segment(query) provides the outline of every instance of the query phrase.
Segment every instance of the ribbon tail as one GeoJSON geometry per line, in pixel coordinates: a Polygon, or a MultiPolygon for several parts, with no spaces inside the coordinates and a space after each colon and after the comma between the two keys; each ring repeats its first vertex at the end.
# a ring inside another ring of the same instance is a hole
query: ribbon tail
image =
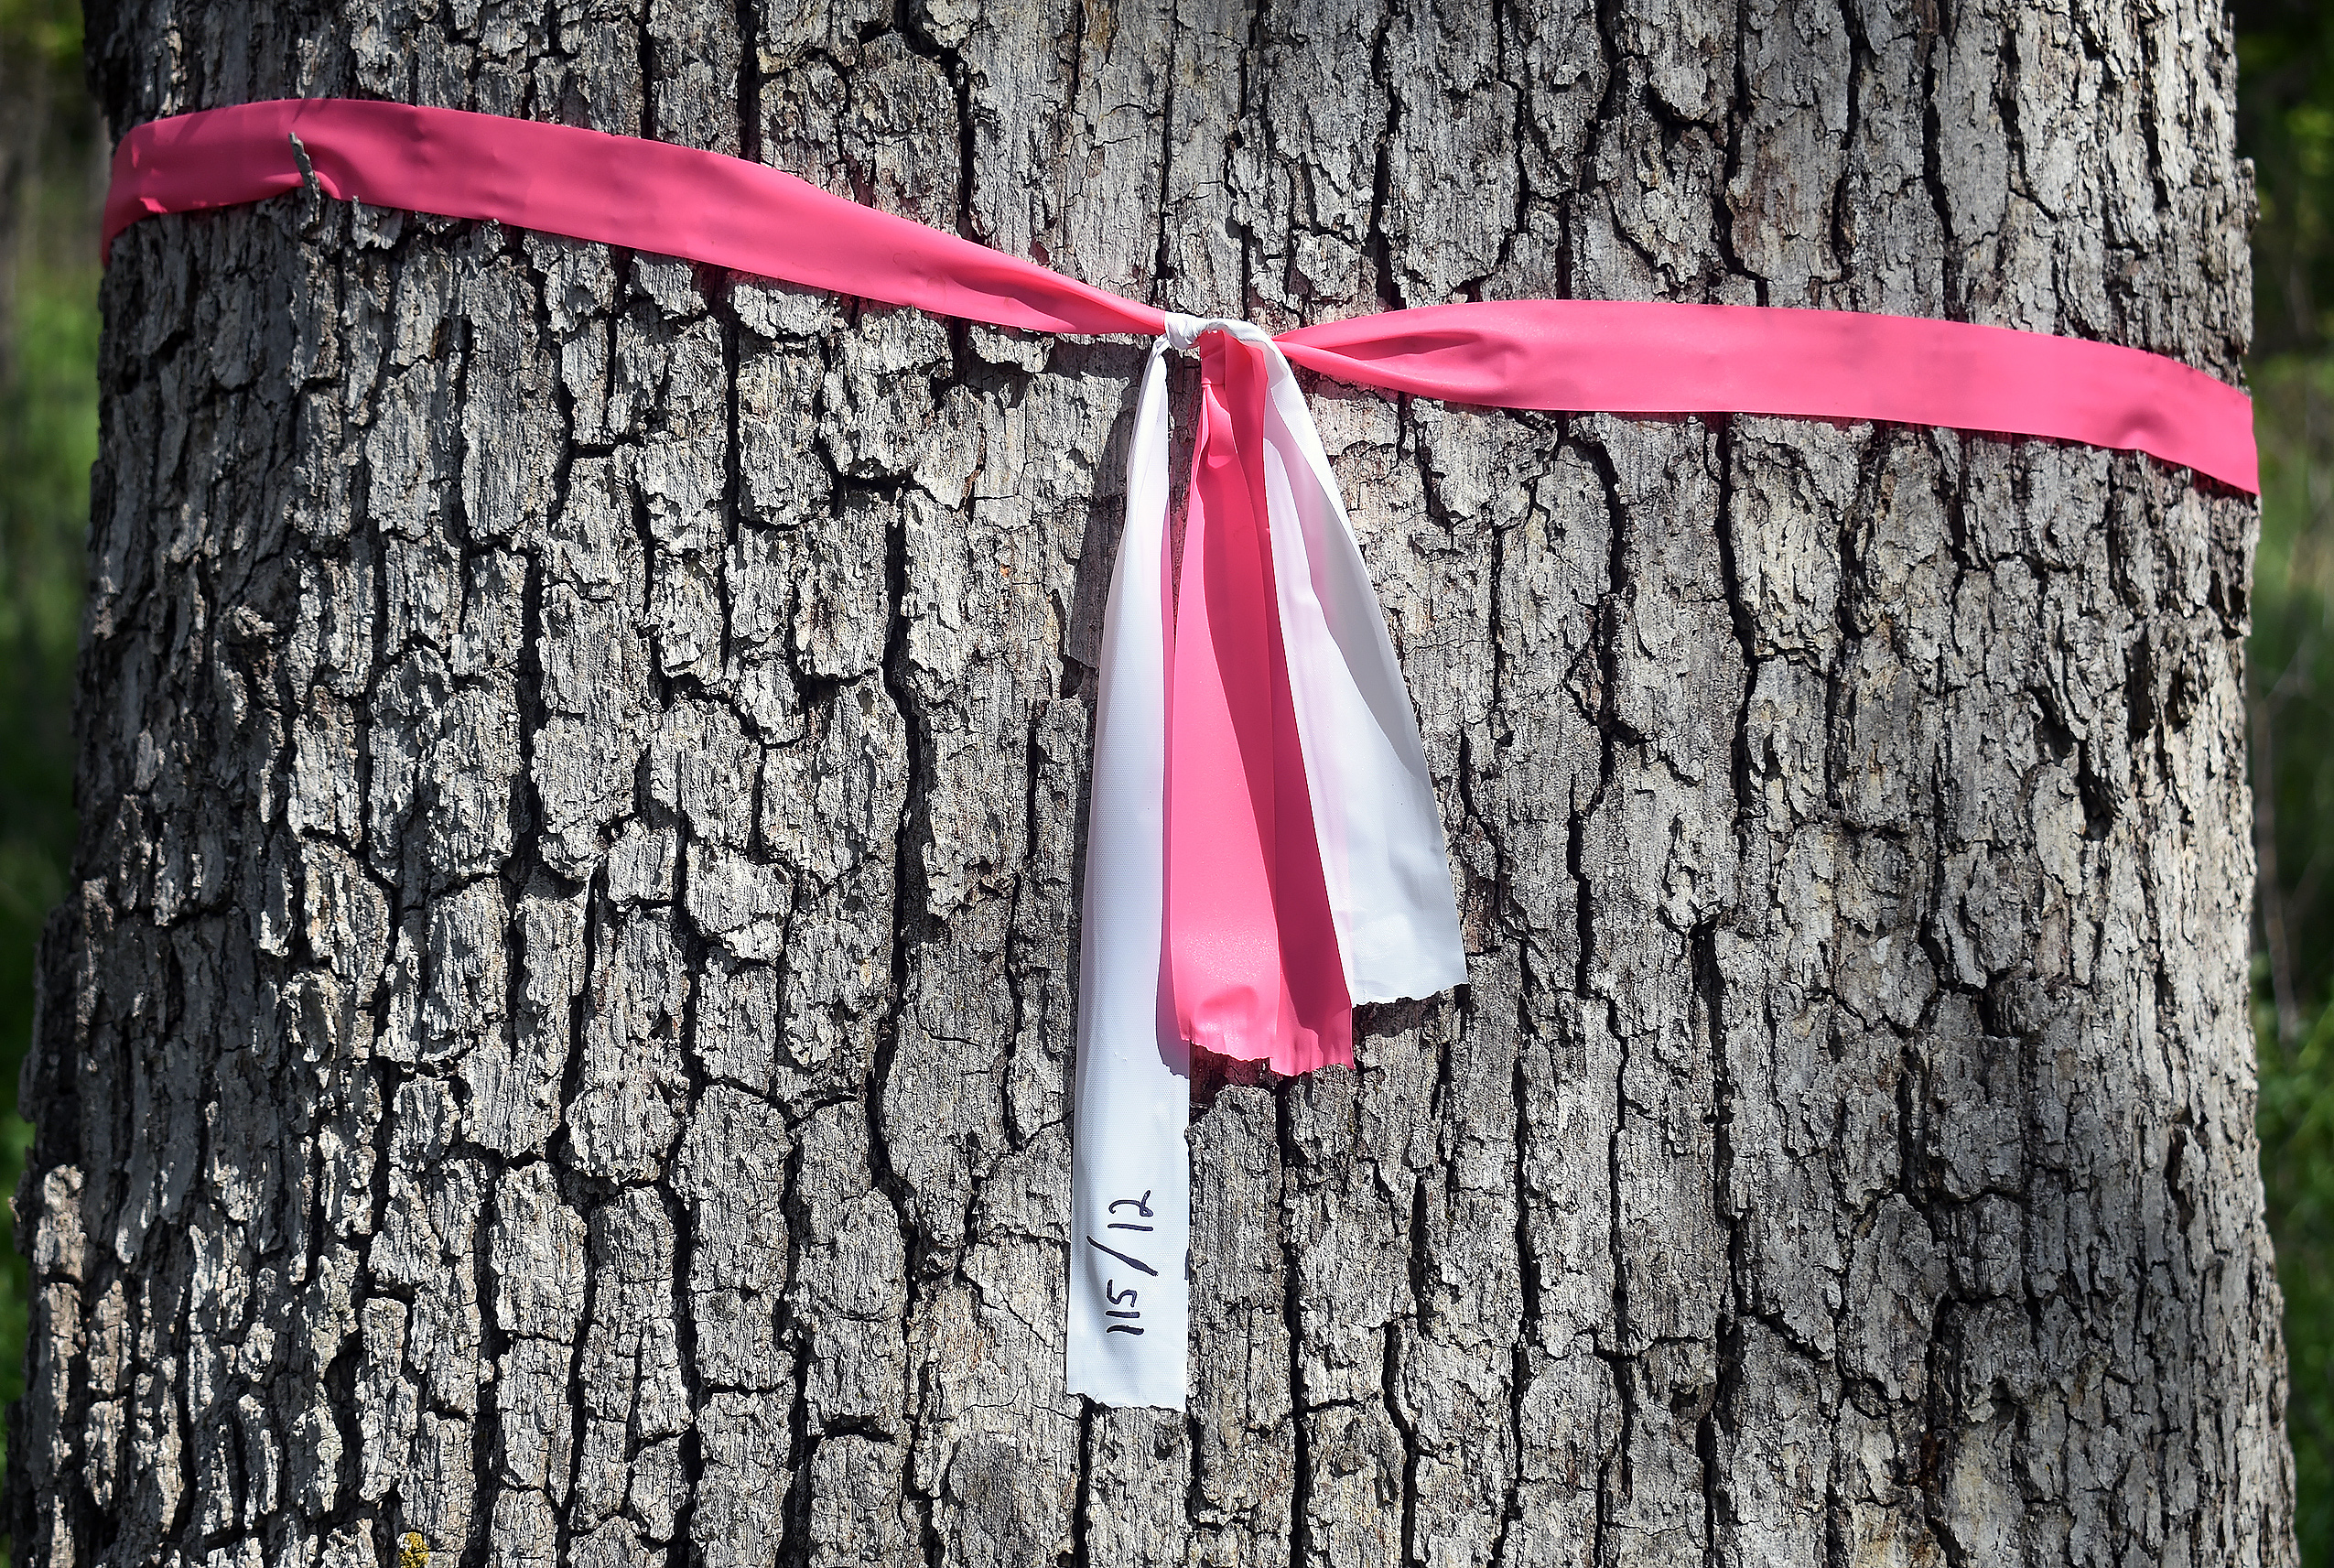
{"type": "Polygon", "coordinates": [[[1291,690],[1327,893],[1348,989],[1355,1004],[1430,996],[1466,982],[1465,962],[1443,829],[1414,710],[1376,596],[1314,424],[1284,355],[1271,349],[1264,454],[1274,577],[1291,690]]]}
{"type": "Polygon", "coordinates": [[[1276,605],[1263,462],[1269,364],[1260,333],[1245,339],[1227,330],[1202,343],[1200,410],[1180,566],[1169,741],[1167,925],[1172,992],[1180,1030],[1196,1048],[1228,1057],[1269,1062],[1274,1072],[1293,1075],[1334,1063],[1350,1064],[1352,1005],[1325,888],[1276,605]]]}
{"type": "Polygon", "coordinates": [[[1128,460],[1125,521],[1104,620],[1087,843],[1077,1045],[1066,1388],[1107,1404],[1184,1409],[1188,1300],[1185,1267],[1191,1197],[1187,1145],[1189,1059],[1165,988],[1163,963],[1169,629],[1168,414],[1163,355],[1155,348],[1145,372],[1128,460]]]}

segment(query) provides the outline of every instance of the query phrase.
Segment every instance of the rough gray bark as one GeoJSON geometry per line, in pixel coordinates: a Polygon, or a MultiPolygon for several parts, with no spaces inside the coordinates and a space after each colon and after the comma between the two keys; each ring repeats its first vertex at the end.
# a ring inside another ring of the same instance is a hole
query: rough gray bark
{"type": "MultiPolygon", "coordinates": [[[[40,1292],[11,1483],[26,1563],[731,1564],[2290,1563],[2279,1309],[2255,1175],[2245,943],[2250,873],[2240,670],[2253,508],[2149,463],[2080,449],[1867,425],[1488,414],[1322,384],[1314,395],[1418,700],[1462,876],[1474,984],[1453,998],[1366,1013],[1358,1073],[1208,1075],[1191,1126],[1197,1202],[1190,1418],[1065,1399],[1060,1374],[1075,929],[1094,640],[1140,344],[1023,340],[541,236],[295,199],[132,231],[112,265],[86,656],[79,896],[52,928],[26,1208],[40,1292]]],[[[1264,8],[699,4],[129,1],[92,15],[92,54],[115,123],[267,95],[354,92],[550,117],[734,151],[1168,306],[1283,323],[1475,295],[1716,299],[1901,311],[2113,339],[2235,376],[2250,312],[2227,24],[2205,0],[1478,6],[1461,17],[1343,0],[1264,8]]]]}

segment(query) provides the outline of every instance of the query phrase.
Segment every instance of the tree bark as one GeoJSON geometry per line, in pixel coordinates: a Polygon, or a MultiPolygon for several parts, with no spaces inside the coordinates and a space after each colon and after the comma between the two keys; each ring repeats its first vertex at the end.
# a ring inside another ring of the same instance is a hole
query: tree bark
{"type": "MultiPolygon", "coordinates": [[[[2141,460],[2075,447],[1865,424],[1490,413],[1319,384],[1313,394],[1418,703],[1462,881],[1473,984],[1453,997],[1364,1012],[1358,1067],[1288,1081],[1205,1064],[1195,1093],[1191,1414],[1096,1408],[1064,1395],[1062,1357],[1075,927],[1095,642],[1142,344],[1022,338],[550,237],[294,198],[131,230],[111,265],[82,709],[78,894],[52,925],[30,1093],[40,1132],[22,1200],[38,1275],[28,1390],[10,1443],[16,1541],[27,1563],[961,1564],[2282,1563],[2293,1561],[2278,1303],[2254,1161],[2242,662],[2254,506],[2141,460]]],[[[91,57],[113,124],[267,96],[347,92],[550,118],[737,153],[1167,307],[1284,325],[1461,297],[1652,297],[1896,311],[2114,340],[2236,377],[2251,309],[2228,24],[2207,0],[1480,5],[1453,16],[1346,0],[1266,7],[566,0],[559,5],[124,0],[92,10],[91,57]]]]}

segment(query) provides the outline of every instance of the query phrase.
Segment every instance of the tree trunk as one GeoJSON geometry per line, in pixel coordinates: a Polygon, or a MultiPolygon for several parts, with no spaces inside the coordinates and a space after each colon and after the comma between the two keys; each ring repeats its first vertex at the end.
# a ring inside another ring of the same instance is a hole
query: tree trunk
{"type": "MultiPolygon", "coordinates": [[[[965,1564],[2290,1563],[2280,1314],[2255,1167],[2246,942],[2251,871],[2241,673],[2253,505],[2141,459],[1871,424],[1486,413],[1320,384],[1313,393],[1418,703],[1463,885],[1473,985],[1362,1016],[1359,1066],[1285,1082],[1215,1063],[1195,1087],[1191,1414],[1097,1408],[1062,1391],[1075,943],[1095,643],[1142,344],[1021,338],[545,236],[294,198],[132,229],[113,255],[83,675],[79,891],[48,941],[25,1211],[38,1275],[28,1390],[10,1448],[17,1550],[27,1563],[965,1564]]],[[[1455,20],[1345,0],[1245,11],[1035,0],[1017,10],[566,0],[552,17],[497,5],[125,0],[92,12],[91,52],[114,124],[264,97],[347,92],[552,118],[738,153],[1162,305],[1274,326],[1460,297],[1654,297],[1893,311],[2112,339],[2235,377],[2248,329],[2248,172],[2233,158],[2228,26],[2210,3],[1490,4],[1455,20]]]]}

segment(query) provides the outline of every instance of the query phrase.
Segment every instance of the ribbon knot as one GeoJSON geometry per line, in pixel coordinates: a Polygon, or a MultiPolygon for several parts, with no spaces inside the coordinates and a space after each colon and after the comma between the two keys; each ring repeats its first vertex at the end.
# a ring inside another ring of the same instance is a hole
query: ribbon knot
{"type": "Polygon", "coordinates": [[[1161,338],[1167,346],[1180,352],[1192,352],[1201,336],[1210,331],[1221,331],[1242,341],[1260,344],[1270,344],[1270,336],[1253,324],[1240,319],[1217,317],[1201,318],[1167,310],[1161,338]]]}

